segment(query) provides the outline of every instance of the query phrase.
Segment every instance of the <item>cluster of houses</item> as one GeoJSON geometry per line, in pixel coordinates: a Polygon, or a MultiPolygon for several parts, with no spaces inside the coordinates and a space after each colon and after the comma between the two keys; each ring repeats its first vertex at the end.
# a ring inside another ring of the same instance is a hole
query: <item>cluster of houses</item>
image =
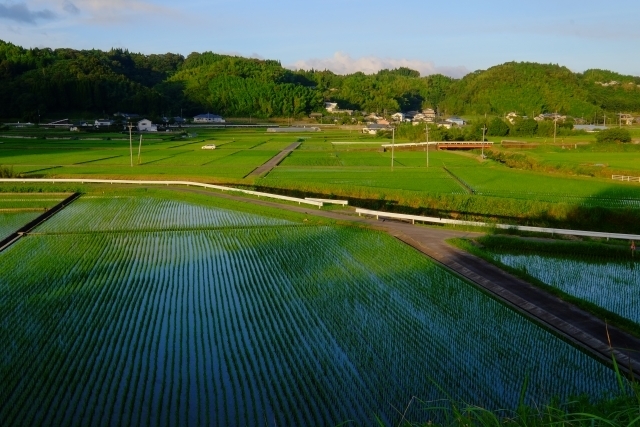
{"type": "MultiPolygon", "coordinates": [[[[440,120],[435,110],[430,108],[419,111],[396,112],[388,117],[374,113],[366,114],[363,116],[366,125],[361,131],[366,134],[377,134],[378,132],[391,129],[391,125],[395,123],[411,123],[415,125],[430,123],[449,129],[455,126],[462,126],[466,125],[466,121],[460,117],[452,116],[444,120],[440,120]]],[[[331,102],[325,102],[325,110],[330,113],[353,115],[354,111],[341,109],[339,108],[337,103],[331,102]]],[[[311,118],[323,116],[319,113],[314,113],[310,115],[311,118]]]]}
{"type": "MultiPolygon", "coordinates": [[[[585,119],[572,117],[556,113],[544,113],[532,118],[538,122],[545,121],[554,121],[562,123],[569,119],[575,123],[576,127],[581,126],[587,126],[591,127],[595,126],[601,128],[606,128],[606,122],[603,126],[591,125],[586,125],[587,121],[585,119]]],[[[635,122],[640,123],[640,117],[634,117],[633,115],[625,113],[617,114],[618,120],[617,124],[630,126],[635,122]]],[[[528,119],[529,117],[525,115],[519,115],[515,112],[511,112],[505,115],[505,120],[514,125],[517,120],[528,119]]]]}
{"type": "MultiPolygon", "coordinates": [[[[88,121],[72,121],[65,119],[52,122],[45,125],[51,127],[69,127],[71,131],[77,131],[81,128],[93,127],[97,129],[119,125],[123,125],[125,130],[129,130],[130,125],[132,130],[140,132],[157,132],[159,125],[152,123],[151,120],[144,118],[137,114],[118,112],[113,115],[114,119],[108,118],[103,118],[97,119],[92,122],[88,121]]],[[[225,119],[218,115],[208,113],[198,115],[193,117],[192,123],[197,124],[220,124],[225,123],[225,119]]],[[[171,127],[178,127],[187,123],[189,121],[182,117],[162,117],[162,127],[166,128],[171,127]]]]}

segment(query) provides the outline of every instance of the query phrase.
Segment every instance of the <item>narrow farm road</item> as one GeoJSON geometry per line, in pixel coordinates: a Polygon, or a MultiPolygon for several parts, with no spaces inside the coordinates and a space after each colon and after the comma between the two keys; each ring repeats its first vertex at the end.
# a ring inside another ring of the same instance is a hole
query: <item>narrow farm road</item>
{"type": "Polygon", "coordinates": [[[640,371],[640,339],[607,324],[603,320],[524,281],[471,254],[449,245],[445,241],[451,238],[479,236],[483,233],[432,228],[395,221],[379,221],[374,218],[359,217],[348,212],[315,210],[307,208],[194,189],[172,188],[176,191],[193,192],[266,206],[363,225],[386,232],[425,254],[456,274],[463,277],[497,299],[510,306],[515,310],[575,344],[609,365],[614,355],[622,372],[637,375],[640,371]]]}
{"type": "Polygon", "coordinates": [[[296,142],[291,144],[284,149],[279,153],[265,163],[254,170],[246,176],[260,176],[265,175],[275,167],[287,156],[294,150],[300,146],[301,142],[296,142]]]}

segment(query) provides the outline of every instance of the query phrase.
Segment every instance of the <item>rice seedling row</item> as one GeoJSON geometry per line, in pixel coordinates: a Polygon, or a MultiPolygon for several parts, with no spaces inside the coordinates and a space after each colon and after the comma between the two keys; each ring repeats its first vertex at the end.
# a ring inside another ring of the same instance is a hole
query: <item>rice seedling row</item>
{"type": "Polygon", "coordinates": [[[147,197],[143,198],[109,199],[111,198],[89,199],[82,198],[66,208],[50,220],[38,227],[37,232],[46,233],[92,232],[103,231],[142,230],[172,230],[196,228],[223,227],[233,226],[244,227],[255,227],[289,223],[285,221],[263,217],[256,215],[241,214],[228,210],[216,208],[212,208],[164,199],[147,197]],[[89,209],[99,211],[100,215],[87,214],[89,209]]]}
{"type": "Polygon", "coordinates": [[[0,239],[7,237],[36,218],[42,213],[38,212],[0,212],[0,239]]]}
{"type": "Polygon", "coordinates": [[[635,322],[640,323],[640,313],[638,309],[640,302],[640,271],[636,263],[607,261],[582,261],[549,256],[494,253],[493,256],[502,263],[511,267],[522,270],[543,282],[559,289],[568,294],[590,302],[635,322]]]}

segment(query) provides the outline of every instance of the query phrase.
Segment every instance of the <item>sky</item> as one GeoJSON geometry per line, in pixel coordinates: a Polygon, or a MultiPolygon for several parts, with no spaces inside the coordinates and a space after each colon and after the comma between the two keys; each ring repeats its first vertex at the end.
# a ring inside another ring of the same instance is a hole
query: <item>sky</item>
{"type": "Polygon", "coordinates": [[[440,73],[455,77],[511,61],[525,61],[560,64],[576,72],[592,68],[606,69],[625,74],[640,75],[640,26],[636,23],[640,14],[640,0],[622,0],[612,3],[583,0],[528,1],[518,0],[461,0],[454,2],[405,0],[400,2],[373,0],[276,1],[250,0],[238,1],[216,0],[0,0],[0,39],[27,48],[38,47],[88,49],[122,48],[147,54],[172,52],[186,55],[204,51],[278,60],[288,68],[328,69],[340,74],[362,71],[368,73],[404,66],[420,71],[422,75],[440,73]]]}

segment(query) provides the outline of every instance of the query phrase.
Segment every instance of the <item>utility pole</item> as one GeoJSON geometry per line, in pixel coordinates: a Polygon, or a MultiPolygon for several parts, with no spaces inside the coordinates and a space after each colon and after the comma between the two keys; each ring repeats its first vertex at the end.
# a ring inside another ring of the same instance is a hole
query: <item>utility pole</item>
{"type": "Polygon", "coordinates": [[[392,128],[392,150],[391,163],[391,167],[393,171],[394,161],[394,152],[395,134],[395,128],[392,128]]]}
{"type": "Polygon", "coordinates": [[[427,168],[429,168],[429,133],[428,122],[426,125],[426,133],[427,151],[427,168]]]}
{"type": "Polygon", "coordinates": [[[557,125],[557,111],[554,116],[554,144],[556,143],[556,139],[557,125]]]}
{"type": "Polygon", "coordinates": [[[133,166],[132,155],[132,127],[133,127],[131,122],[129,122],[128,129],[129,127],[130,145],[130,159],[131,167],[133,166]]]}
{"type": "Polygon", "coordinates": [[[482,140],[481,153],[481,158],[483,159],[485,158],[484,153],[485,131],[486,132],[487,129],[486,124],[485,124],[482,129],[483,131],[482,140]]]}
{"type": "Polygon", "coordinates": [[[142,164],[141,163],[141,154],[142,136],[142,132],[140,135],[139,149],[138,154],[138,165],[142,164]]]}

